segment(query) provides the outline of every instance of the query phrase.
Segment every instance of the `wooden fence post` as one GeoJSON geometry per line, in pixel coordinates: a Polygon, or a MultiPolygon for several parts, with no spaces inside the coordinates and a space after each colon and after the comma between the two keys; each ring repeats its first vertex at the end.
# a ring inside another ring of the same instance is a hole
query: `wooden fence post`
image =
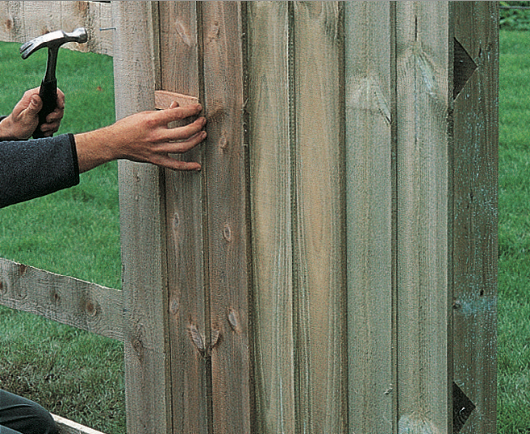
{"type": "MultiPolygon", "coordinates": [[[[157,167],[122,161],[119,167],[124,306],[125,377],[128,433],[169,433],[172,429],[170,366],[168,343],[168,312],[165,201],[163,193],[163,178],[157,167]]],[[[113,14],[116,31],[114,58],[117,117],[122,118],[128,114],[155,108],[156,65],[158,38],[157,2],[123,1],[113,3],[113,14]]]]}
{"type": "Polygon", "coordinates": [[[470,414],[461,411],[465,404],[455,406],[455,419],[470,416],[462,428],[460,434],[491,433],[496,432],[496,414],[497,392],[496,388],[497,278],[497,204],[499,45],[498,24],[499,14],[497,2],[476,2],[454,2],[455,72],[454,113],[454,222],[453,235],[454,291],[453,298],[454,328],[453,332],[454,382],[477,408],[470,414]]]}

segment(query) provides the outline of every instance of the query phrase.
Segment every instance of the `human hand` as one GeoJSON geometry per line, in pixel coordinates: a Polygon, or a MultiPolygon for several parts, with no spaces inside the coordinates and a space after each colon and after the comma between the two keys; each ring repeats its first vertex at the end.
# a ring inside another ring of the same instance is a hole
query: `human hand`
{"type": "Polygon", "coordinates": [[[206,123],[206,119],[202,117],[187,125],[175,128],[169,128],[169,124],[199,115],[203,108],[198,104],[180,107],[174,102],[169,109],[158,111],[150,111],[138,113],[125,118],[108,127],[75,136],[80,172],[84,172],[108,161],[119,159],[127,159],[133,161],[150,163],[162,167],[174,170],[200,170],[201,166],[196,162],[186,162],[175,159],[169,154],[179,154],[187,152],[203,141],[206,137],[206,132],[202,131],[206,123]]]}
{"type": "MultiPolygon", "coordinates": [[[[42,101],[39,95],[39,88],[35,88],[25,92],[21,100],[17,103],[12,112],[7,118],[2,121],[0,131],[0,138],[4,139],[19,140],[25,140],[31,137],[38,125],[39,120],[38,114],[42,108],[42,101]]],[[[62,119],[64,114],[64,102],[65,100],[64,93],[58,89],[57,108],[47,116],[46,123],[40,127],[43,132],[45,137],[49,137],[58,131],[62,119]]]]}

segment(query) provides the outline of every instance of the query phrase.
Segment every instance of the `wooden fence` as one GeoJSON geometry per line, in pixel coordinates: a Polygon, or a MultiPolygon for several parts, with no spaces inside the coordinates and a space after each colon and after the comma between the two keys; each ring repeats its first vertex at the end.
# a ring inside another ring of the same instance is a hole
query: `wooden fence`
{"type": "MultiPolygon", "coordinates": [[[[130,162],[120,162],[120,196],[124,293],[60,277],[47,280],[33,277],[42,272],[2,261],[0,302],[125,341],[126,397],[129,433],[494,433],[496,429],[496,322],[498,58],[498,12],[496,2],[119,2],[96,6],[91,2],[68,2],[77,10],[111,10],[112,44],[118,117],[157,106],[155,96],[172,92],[199,99],[208,119],[208,142],[186,157],[203,162],[202,173],[176,173],[130,162]]],[[[0,8],[30,13],[32,2],[0,2],[0,8]]],[[[14,24],[20,15],[10,12],[14,24]]]]}

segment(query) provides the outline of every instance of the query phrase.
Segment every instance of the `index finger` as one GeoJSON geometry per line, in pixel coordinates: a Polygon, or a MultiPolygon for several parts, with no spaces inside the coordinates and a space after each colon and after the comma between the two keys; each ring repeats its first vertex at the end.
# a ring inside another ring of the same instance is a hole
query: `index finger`
{"type": "Polygon", "coordinates": [[[202,106],[199,104],[193,104],[186,106],[182,107],[170,108],[157,112],[157,116],[162,123],[167,124],[176,121],[188,118],[193,116],[197,116],[202,110],[202,106]]]}

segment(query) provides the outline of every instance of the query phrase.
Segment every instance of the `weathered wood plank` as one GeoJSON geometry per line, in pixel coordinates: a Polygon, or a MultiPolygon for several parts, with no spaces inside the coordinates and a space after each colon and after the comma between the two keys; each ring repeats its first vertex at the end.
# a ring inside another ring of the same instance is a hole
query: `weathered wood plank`
{"type": "Polygon", "coordinates": [[[248,109],[249,113],[250,173],[252,208],[253,288],[253,372],[255,384],[256,432],[264,433],[296,432],[294,397],[294,364],[292,247],[291,176],[290,94],[289,65],[289,10],[287,2],[250,2],[248,12],[248,48],[249,96],[248,109]]]}
{"type": "Polygon", "coordinates": [[[497,222],[498,90],[498,2],[454,2],[455,37],[476,64],[476,69],[456,99],[454,105],[455,174],[454,197],[454,380],[476,407],[460,433],[496,433],[496,343],[497,261],[497,222]]]}
{"type": "Polygon", "coordinates": [[[56,415],[52,415],[54,419],[60,434],[104,434],[104,433],[82,425],[62,417],[56,415]]]}
{"type": "Polygon", "coordinates": [[[199,96],[199,74],[197,12],[196,2],[180,1],[178,2],[161,2],[160,7],[160,35],[161,41],[160,45],[161,53],[161,90],[172,90],[194,96],[199,96]]]}
{"type": "Polygon", "coordinates": [[[241,2],[216,1],[212,2],[199,2],[203,36],[202,37],[204,88],[203,100],[208,121],[209,144],[205,148],[205,164],[203,169],[206,212],[205,231],[207,235],[208,277],[207,285],[210,296],[211,322],[211,338],[207,335],[206,340],[212,348],[213,425],[217,432],[250,432],[250,412],[251,408],[249,350],[249,251],[247,217],[246,154],[243,123],[244,100],[243,85],[242,9],[245,5],[241,2]]]}
{"type": "Polygon", "coordinates": [[[358,434],[391,433],[396,425],[393,402],[396,395],[393,362],[393,307],[392,254],[393,244],[392,205],[394,188],[392,158],[393,147],[391,121],[392,99],[393,38],[391,21],[394,17],[390,2],[347,2],[345,8],[345,56],[347,200],[348,299],[349,367],[349,432],[358,434]]]}
{"type": "Polygon", "coordinates": [[[177,102],[180,107],[184,107],[191,104],[198,104],[198,98],[191,96],[169,91],[155,91],[155,109],[161,110],[168,109],[173,102],[177,102]]]}
{"type": "MultiPolygon", "coordinates": [[[[163,194],[163,179],[159,170],[153,166],[123,161],[119,163],[121,233],[125,319],[124,326],[127,423],[129,433],[169,433],[172,429],[170,362],[167,331],[168,327],[168,308],[165,204],[163,194]]],[[[157,2],[121,1],[112,3],[114,22],[118,29],[116,33],[114,63],[115,67],[117,119],[141,110],[154,109],[156,79],[155,63],[158,47],[157,2]]]]}
{"type": "Polygon", "coordinates": [[[0,259],[0,304],[18,310],[33,313],[55,321],[118,340],[123,341],[123,301],[122,292],[70,277],[66,277],[3,259],[0,259]]]}
{"type": "Polygon", "coordinates": [[[451,102],[449,84],[452,79],[452,35],[450,29],[450,2],[396,2],[397,110],[396,114],[397,130],[397,315],[398,344],[397,361],[398,374],[399,432],[430,432],[441,433],[452,432],[451,385],[451,368],[449,361],[451,287],[449,253],[451,248],[450,229],[450,178],[451,170],[448,115],[451,102]]]}
{"type": "MultiPolygon", "coordinates": [[[[165,175],[169,301],[169,330],[172,368],[173,409],[174,433],[208,433],[210,421],[209,409],[211,405],[210,386],[211,378],[209,348],[210,339],[205,337],[210,328],[207,316],[209,309],[205,292],[204,270],[203,209],[202,193],[203,187],[201,175],[194,173],[180,173],[166,170],[165,175]]],[[[161,77],[159,96],[162,92],[173,91],[190,95],[189,103],[199,96],[199,70],[196,2],[160,2],[161,35],[160,53],[161,77]]],[[[201,162],[205,144],[180,158],[201,162]]]]}
{"type": "Polygon", "coordinates": [[[68,43],[63,47],[79,51],[113,55],[113,31],[100,31],[101,28],[112,28],[113,24],[110,3],[87,1],[0,1],[0,41],[23,43],[48,32],[61,29],[68,32],[80,27],[85,27],[89,35],[89,39],[86,44],[68,43]]]}
{"type": "Polygon", "coordinates": [[[293,116],[295,133],[295,144],[292,150],[294,208],[293,213],[294,302],[295,308],[295,358],[297,430],[303,432],[342,433],[346,429],[347,395],[347,373],[345,335],[346,312],[344,228],[344,126],[342,120],[344,116],[343,98],[342,27],[339,2],[293,2],[294,96],[293,116]]]}

